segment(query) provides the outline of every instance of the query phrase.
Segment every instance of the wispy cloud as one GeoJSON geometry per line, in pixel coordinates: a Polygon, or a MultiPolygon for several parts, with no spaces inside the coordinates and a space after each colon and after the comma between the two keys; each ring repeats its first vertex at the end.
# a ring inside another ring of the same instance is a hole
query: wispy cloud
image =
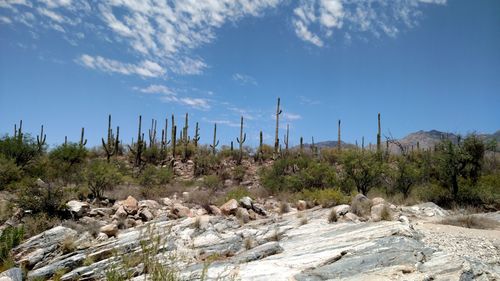
{"type": "Polygon", "coordinates": [[[317,105],[321,103],[319,100],[314,100],[304,96],[299,96],[300,102],[301,104],[306,105],[317,105]]]}
{"type": "Polygon", "coordinates": [[[403,1],[383,0],[361,1],[335,0],[301,0],[299,5],[295,8],[292,22],[295,32],[300,39],[313,44],[319,47],[324,47],[326,39],[332,36],[335,31],[339,31],[343,29],[351,36],[353,32],[368,32],[377,37],[384,35],[391,37],[396,37],[400,31],[400,26],[412,27],[416,25],[421,15],[421,9],[422,5],[431,4],[446,4],[446,0],[409,0],[403,1]]]}
{"type": "Polygon", "coordinates": [[[239,73],[235,73],[232,77],[234,81],[236,81],[241,84],[245,85],[246,84],[251,84],[256,86],[258,85],[257,80],[253,77],[249,75],[239,73]]]}
{"type": "Polygon", "coordinates": [[[204,117],[203,116],[202,121],[209,123],[215,123],[218,125],[223,125],[231,127],[240,127],[240,123],[238,122],[233,121],[224,119],[208,119],[204,117]]]}
{"type": "Polygon", "coordinates": [[[100,56],[92,56],[85,54],[80,56],[77,60],[77,62],[87,67],[92,69],[96,69],[104,72],[113,73],[118,73],[126,75],[134,74],[145,77],[159,77],[163,75],[165,71],[160,65],[155,62],[148,60],[144,60],[137,64],[133,64],[125,63],[115,60],[104,58],[100,56]]]}
{"type": "Polygon", "coordinates": [[[302,119],[302,116],[298,114],[292,113],[285,113],[287,112],[283,113],[283,119],[287,121],[294,121],[302,119]]]}
{"type": "Polygon", "coordinates": [[[148,86],[144,88],[136,87],[132,88],[136,91],[146,94],[154,94],[159,95],[161,101],[169,103],[173,102],[182,105],[201,110],[209,110],[211,107],[209,99],[202,98],[190,97],[186,96],[180,97],[176,91],[166,86],[153,84],[148,86]]]}

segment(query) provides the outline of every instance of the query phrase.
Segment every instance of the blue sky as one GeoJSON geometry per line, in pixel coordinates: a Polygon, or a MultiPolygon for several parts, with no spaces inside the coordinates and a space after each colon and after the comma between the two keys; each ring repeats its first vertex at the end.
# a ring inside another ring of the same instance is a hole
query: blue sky
{"type": "Polygon", "coordinates": [[[114,126],[119,125],[123,141],[128,142],[136,135],[138,114],[143,114],[143,128],[148,128],[151,118],[162,120],[174,113],[178,122],[182,122],[184,113],[190,112],[191,134],[196,120],[201,125],[201,142],[208,143],[212,138],[213,123],[217,122],[220,141],[226,145],[239,134],[239,116],[244,115],[249,146],[258,144],[258,131],[263,129],[266,142],[272,145],[276,97],[282,97],[282,128],[290,123],[290,142],[297,145],[300,135],[309,141],[312,135],[316,141],[336,139],[336,120],[342,119],[344,141],[353,142],[364,137],[370,143],[376,139],[377,111],[382,113],[383,134],[400,138],[413,131],[435,129],[460,133],[475,131],[492,133],[500,128],[500,1],[492,0],[471,1],[467,0],[383,0],[363,1],[329,0],[300,1],[266,0],[204,1],[196,0],[146,1],[126,1],[46,0],[38,1],[0,0],[0,134],[11,133],[14,123],[23,118],[25,130],[37,133],[41,124],[45,125],[49,144],[61,143],[66,135],[75,142],[78,138],[81,127],[85,127],[89,144],[97,145],[106,132],[108,113],[112,114],[114,126]]]}

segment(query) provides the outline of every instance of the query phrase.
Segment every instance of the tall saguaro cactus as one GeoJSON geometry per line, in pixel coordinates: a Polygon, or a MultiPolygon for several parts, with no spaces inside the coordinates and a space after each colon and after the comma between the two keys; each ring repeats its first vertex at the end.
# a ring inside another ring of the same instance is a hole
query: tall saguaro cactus
{"type": "Polygon", "coordinates": [[[341,121],[339,118],[338,123],[338,137],[337,150],[340,151],[341,149],[341,121]]]}
{"type": "Polygon", "coordinates": [[[87,139],[84,138],[84,127],[82,127],[81,130],[81,134],[79,143],[79,147],[82,148],[87,144],[87,139]]]}
{"type": "Polygon", "coordinates": [[[174,161],[176,157],[176,146],[177,140],[176,142],[177,131],[177,127],[175,124],[172,129],[172,134],[171,138],[172,142],[172,155],[174,161]]]}
{"type": "Polygon", "coordinates": [[[300,153],[302,156],[303,152],[304,145],[303,142],[303,138],[301,135],[300,140],[300,147],[299,145],[300,149],[300,153]]]}
{"type": "Polygon", "coordinates": [[[199,129],[199,125],[197,121],[195,127],[195,134],[193,138],[193,143],[196,149],[198,147],[198,143],[200,139],[199,129]]]}
{"type": "Polygon", "coordinates": [[[274,151],[275,155],[277,155],[279,151],[279,116],[282,112],[282,110],[280,108],[280,99],[279,96],[277,102],[276,119],[275,136],[274,151]]]}
{"type": "Polygon", "coordinates": [[[286,134],[284,136],[285,152],[286,155],[288,153],[289,143],[289,124],[287,124],[286,134]]]}
{"type": "Polygon", "coordinates": [[[380,153],[381,151],[381,122],[380,113],[378,113],[378,125],[377,142],[377,153],[380,153]]]}
{"type": "Polygon", "coordinates": [[[118,153],[119,145],[119,126],[117,126],[116,133],[116,138],[114,135],[111,126],[111,113],[108,117],[108,131],[107,138],[106,142],[103,137],[102,140],[102,144],[106,154],[108,163],[110,161],[110,157],[117,154],[118,153]]]}
{"type": "MultiPolygon", "coordinates": [[[[135,155],[134,164],[135,167],[139,167],[141,165],[142,161],[142,153],[145,147],[144,138],[144,134],[143,134],[141,129],[142,125],[142,117],[140,114],[139,118],[138,127],[138,131],[137,142],[134,147],[129,146],[130,151],[135,155]]],[[[131,145],[134,146],[134,144],[131,145]]]]}
{"type": "Polygon", "coordinates": [[[44,146],[46,143],[46,134],[44,134],[44,127],[42,124],[41,127],[40,135],[37,135],[36,140],[37,138],[37,147],[39,152],[41,152],[42,151],[44,146]]]}
{"type": "Polygon", "coordinates": [[[217,125],[218,124],[214,123],[214,127],[213,140],[213,144],[210,145],[210,146],[212,150],[212,154],[215,155],[216,153],[216,148],[219,144],[219,140],[217,140],[217,125]]]}
{"type": "Polygon", "coordinates": [[[260,131],[259,136],[259,147],[257,156],[258,160],[262,161],[263,159],[263,133],[264,132],[260,131]]]}
{"type": "Polygon", "coordinates": [[[21,142],[22,142],[23,138],[22,127],[23,121],[21,120],[20,119],[19,128],[17,128],[17,124],[14,124],[14,138],[21,142]]]}
{"type": "Polygon", "coordinates": [[[241,164],[242,159],[243,155],[243,144],[246,140],[246,133],[243,133],[243,116],[241,116],[240,133],[240,137],[236,139],[239,144],[239,151],[238,164],[241,164]]]}
{"type": "Polygon", "coordinates": [[[151,124],[151,128],[150,128],[148,133],[149,137],[149,146],[150,148],[156,146],[156,142],[157,128],[157,120],[153,119],[152,118],[151,124]]]}
{"type": "Polygon", "coordinates": [[[167,141],[168,123],[168,118],[165,118],[165,126],[163,130],[162,128],[162,135],[161,139],[160,148],[163,154],[166,150],[167,148],[167,146],[170,142],[171,141],[167,141]]]}

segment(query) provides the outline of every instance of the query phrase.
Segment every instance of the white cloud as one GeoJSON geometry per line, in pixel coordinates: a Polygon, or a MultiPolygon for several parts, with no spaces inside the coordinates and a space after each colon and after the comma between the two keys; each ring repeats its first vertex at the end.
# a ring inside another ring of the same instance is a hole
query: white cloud
{"type": "Polygon", "coordinates": [[[242,84],[247,84],[258,85],[258,84],[255,78],[249,75],[239,73],[235,73],[232,77],[234,81],[236,81],[242,84]]]}
{"type": "Polygon", "coordinates": [[[153,84],[145,88],[134,87],[133,89],[142,93],[151,94],[156,94],[160,95],[160,100],[168,103],[172,102],[183,105],[193,108],[201,110],[207,110],[211,108],[210,103],[208,99],[200,98],[189,97],[183,96],[185,97],[180,97],[176,91],[166,86],[153,84]]]}
{"type": "Polygon", "coordinates": [[[104,72],[113,73],[118,73],[126,75],[130,75],[134,74],[145,77],[160,77],[164,75],[165,71],[161,66],[154,62],[147,60],[142,61],[138,64],[134,64],[122,63],[122,62],[97,56],[94,57],[86,54],[80,56],[77,60],[77,62],[87,67],[92,69],[96,69],[104,72]]]}
{"type": "Polygon", "coordinates": [[[0,22],[6,24],[11,24],[12,22],[12,20],[7,17],[3,16],[0,16],[0,22]]]}
{"type": "Polygon", "coordinates": [[[287,112],[283,113],[283,119],[287,121],[294,121],[302,119],[302,116],[298,114],[290,113],[285,113],[287,112]]]}
{"type": "Polygon", "coordinates": [[[421,15],[421,4],[446,4],[446,0],[407,0],[403,1],[385,0],[359,1],[341,0],[301,0],[299,5],[294,10],[293,26],[298,37],[305,41],[320,47],[325,46],[325,38],[329,37],[333,34],[335,30],[345,30],[350,39],[355,31],[372,33],[375,37],[379,37],[383,34],[390,37],[396,37],[400,31],[401,25],[411,28],[418,24],[418,20],[421,15]]]}

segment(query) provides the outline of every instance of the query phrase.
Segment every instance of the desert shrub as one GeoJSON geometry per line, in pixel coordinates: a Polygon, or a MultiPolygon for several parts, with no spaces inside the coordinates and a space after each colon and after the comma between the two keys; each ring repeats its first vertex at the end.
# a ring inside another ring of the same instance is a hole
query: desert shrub
{"type": "Polygon", "coordinates": [[[457,226],[461,227],[479,229],[497,229],[500,225],[497,221],[488,218],[475,215],[467,215],[465,216],[449,217],[445,218],[438,223],[442,223],[441,224],[457,226]]]}
{"type": "Polygon", "coordinates": [[[311,202],[315,205],[320,205],[324,207],[329,207],[337,205],[344,204],[348,202],[349,198],[342,193],[342,192],[337,189],[331,188],[326,189],[312,190],[304,190],[295,194],[295,197],[299,200],[303,200],[311,202]]]}
{"type": "Polygon", "coordinates": [[[69,143],[58,146],[54,150],[50,151],[49,156],[51,176],[52,179],[62,179],[65,183],[72,182],[79,182],[81,178],[82,178],[80,174],[82,169],[82,164],[84,163],[87,156],[87,150],[83,147],[76,143],[69,143]]]}
{"type": "Polygon", "coordinates": [[[171,182],[173,178],[173,172],[171,168],[167,167],[160,167],[158,168],[152,165],[147,165],[142,172],[139,177],[139,184],[145,187],[151,187],[163,185],[167,184],[171,182]]]}
{"type": "Polygon", "coordinates": [[[60,187],[50,184],[40,184],[31,179],[26,178],[19,183],[18,192],[18,199],[16,200],[19,207],[25,210],[31,210],[32,213],[46,213],[50,215],[60,215],[66,209],[65,204],[66,200],[64,190],[60,187]]]}
{"type": "Polygon", "coordinates": [[[10,250],[16,246],[20,244],[23,239],[24,235],[24,231],[23,227],[6,227],[2,232],[0,238],[0,270],[6,270],[11,265],[12,261],[10,255],[10,250]]]}
{"type": "MultiPolygon", "coordinates": [[[[220,150],[218,154],[221,158],[226,159],[228,159],[237,160],[239,156],[239,152],[237,148],[235,147],[232,151],[228,146],[223,146],[221,150],[220,150]]],[[[234,145],[236,146],[236,144],[234,145]]]]}
{"type": "Polygon", "coordinates": [[[259,146],[255,154],[255,160],[258,161],[265,161],[273,158],[274,153],[274,149],[272,146],[265,144],[263,144],[261,148],[259,146]]]}
{"type": "Polygon", "coordinates": [[[328,220],[326,220],[330,223],[337,222],[338,219],[336,210],[335,209],[331,209],[330,214],[329,212],[328,220]]]}
{"type": "Polygon", "coordinates": [[[376,153],[368,151],[351,150],[347,150],[342,153],[341,163],[343,164],[344,178],[347,182],[351,182],[356,188],[359,193],[367,194],[369,190],[378,184],[381,171],[381,167],[379,159],[376,153]]]}
{"type": "Polygon", "coordinates": [[[13,159],[8,159],[4,156],[0,154],[0,190],[4,189],[6,187],[11,183],[20,180],[22,176],[22,170],[18,167],[13,159]]]}
{"type": "Polygon", "coordinates": [[[495,174],[485,175],[481,176],[475,188],[473,189],[477,194],[483,204],[492,205],[495,209],[500,209],[500,172],[495,174]]]}
{"type": "Polygon", "coordinates": [[[394,190],[401,192],[403,195],[404,199],[407,199],[411,192],[412,187],[421,181],[422,174],[420,169],[418,168],[417,164],[411,161],[405,157],[400,157],[396,162],[396,167],[395,172],[394,170],[392,174],[394,181],[393,180],[394,187],[393,185],[394,190]]]}
{"type": "Polygon", "coordinates": [[[24,227],[24,232],[25,238],[29,238],[45,231],[52,228],[57,225],[58,225],[62,222],[58,217],[49,215],[45,213],[39,213],[26,216],[22,220],[24,227]]]}
{"type": "Polygon", "coordinates": [[[23,169],[27,165],[34,159],[38,156],[44,152],[39,150],[37,145],[33,138],[28,134],[23,134],[21,138],[17,137],[13,137],[5,136],[0,139],[0,154],[4,155],[8,159],[13,159],[17,166],[23,169]]]}
{"type": "Polygon", "coordinates": [[[386,205],[384,205],[381,214],[381,220],[390,221],[392,220],[392,212],[388,206],[386,205]]]}
{"type": "Polygon", "coordinates": [[[231,199],[234,199],[238,201],[242,198],[248,196],[250,196],[250,193],[246,187],[236,187],[227,191],[221,202],[218,202],[223,204],[231,199]]]}
{"type": "Polygon", "coordinates": [[[341,156],[342,151],[338,152],[340,151],[336,148],[322,148],[321,150],[320,159],[323,161],[328,163],[332,165],[340,162],[341,156]]]}
{"type": "Polygon", "coordinates": [[[214,155],[210,152],[205,150],[201,150],[198,154],[196,158],[195,165],[195,176],[200,176],[209,175],[214,173],[218,170],[220,163],[220,158],[214,155]]]}
{"type": "Polygon", "coordinates": [[[371,200],[366,200],[361,199],[361,200],[354,197],[351,203],[351,212],[355,214],[360,217],[365,217],[370,215],[371,208],[372,204],[371,200]]]}
{"type": "Polygon", "coordinates": [[[264,186],[274,192],[289,191],[298,192],[305,188],[312,189],[321,189],[334,186],[336,182],[336,173],[334,167],[322,162],[317,162],[312,158],[305,156],[294,158],[287,157],[276,160],[271,167],[263,169],[261,172],[261,181],[264,186]]]}
{"type": "Polygon", "coordinates": [[[208,175],[203,178],[203,182],[204,186],[211,190],[215,190],[219,189],[222,185],[222,183],[220,179],[217,175],[208,175]]]}
{"type": "Polygon", "coordinates": [[[288,202],[281,201],[283,202],[280,202],[279,212],[282,214],[289,213],[290,211],[290,206],[288,202]]]}
{"type": "Polygon", "coordinates": [[[104,190],[109,190],[113,188],[121,182],[121,175],[115,165],[111,164],[99,159],[95,159],[90,162],[85,171],[85,178],[89,189],[95,198],[102,198],[104,190]]]}
{"type": "Polygon", "coordinates": [[[238,183],[242,182],[246,173],[246,168],[242,166],[236,166],[233,171],[232,176],[233,180],[234,180],[238,183]]]}
{"type": "Polygon", "coordinates": [[[146,164],[157,165],[161,163],[166,157],[166,155],[159,147],[155,145],[156,146],[147,147],[142,153],[142,158],[146,164]]]}
{"type": "Polygon", "coordinates": [[[417,198],[421,201],[426,202],[433,202],[440,206],[445,207],[450,207],[452,202],[449,191],[441,186],[435,183],[427,183],[429,184],[420,185],[415,187],[415,194],[417,198]]]}

